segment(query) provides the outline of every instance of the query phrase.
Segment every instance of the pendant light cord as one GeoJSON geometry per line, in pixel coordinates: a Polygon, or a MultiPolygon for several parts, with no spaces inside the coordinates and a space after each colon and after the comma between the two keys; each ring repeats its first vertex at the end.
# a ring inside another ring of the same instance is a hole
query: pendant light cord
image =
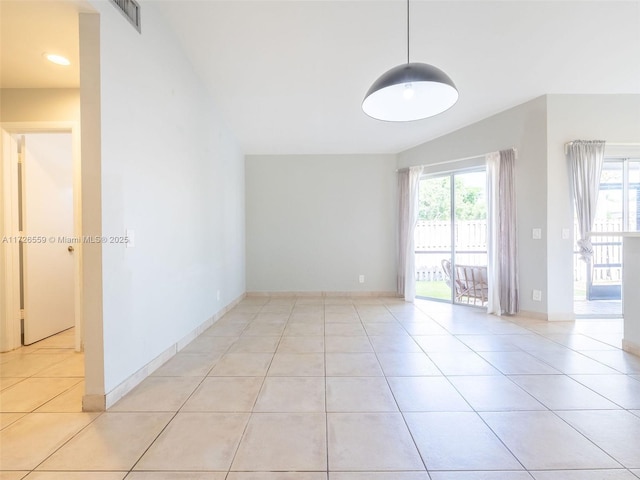
{"type": "Polygon", "coordinates": [[[410,62],[410,17],[409,4],[409,0],[407,0],[407,64],[411,63],[410,62]]]}

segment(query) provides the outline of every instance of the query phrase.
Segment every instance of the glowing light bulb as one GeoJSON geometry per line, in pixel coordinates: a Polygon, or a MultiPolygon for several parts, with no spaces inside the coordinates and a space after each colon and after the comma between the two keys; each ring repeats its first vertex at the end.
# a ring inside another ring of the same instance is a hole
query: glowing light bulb
{"type": "Polygon", "coordinates": [[[45,58],[51,62],[56,64],[59,65],[65,66],[69,66],[71,62],[66,58],[62,56],[53,54],[44,54],[45,58]]]}
{"type": "Polygon", "coordinates": [[[403,91],[403,96],[405,100],[409,100],[413,98],[415,92],[410,83],[406,84],[405,83],[405,87],[403,91]]]}

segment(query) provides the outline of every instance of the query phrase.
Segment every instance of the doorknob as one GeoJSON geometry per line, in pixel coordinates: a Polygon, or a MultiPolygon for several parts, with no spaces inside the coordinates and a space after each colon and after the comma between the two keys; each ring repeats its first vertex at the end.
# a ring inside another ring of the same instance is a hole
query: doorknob
{"type": "Polygon", "coordinates": [[[68,252],[72,252],[70,253],[74,252],[74,247],[72,246],[68,246],[68,252]]]}

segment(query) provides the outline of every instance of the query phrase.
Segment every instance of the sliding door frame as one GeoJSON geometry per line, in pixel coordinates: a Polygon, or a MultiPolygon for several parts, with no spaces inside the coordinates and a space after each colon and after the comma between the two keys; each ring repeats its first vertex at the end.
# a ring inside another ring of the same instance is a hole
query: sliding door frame
{"type": "MultiPolygon", "coordinates": [[[[456,233],[456,189],[455,182],[456,176],[469,173],[484,173],[486,177],[486,166],[476,166],[460,169],[429,173],[421,175],[420,184],[423,180],[448,177],[449,179],[449,205],[450,227],[450,250],[449,254],[451,259],[451,279],[450,296],[448,300],[440,298],[419,296],[419,298],[453,304],[456,305],[474,306],[474,305],[457,302],[455,300],[455,289],[453,285],[455,281],[455,266],[457,262],[456,233]]],[[[485,186],[485,198],[486,196],[486,184],[485,186]]]]}

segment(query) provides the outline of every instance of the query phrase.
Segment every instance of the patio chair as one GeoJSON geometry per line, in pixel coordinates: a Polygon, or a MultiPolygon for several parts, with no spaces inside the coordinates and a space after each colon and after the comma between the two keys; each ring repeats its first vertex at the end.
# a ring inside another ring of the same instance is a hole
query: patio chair
{"type": "Polygon", "coordinates": [[[488,297],[487,266],[455,265],[455,275],[452,275],[451,261],[444,259],[441,263],[447,285],[452,289],[452,284],[455,285],[454,290],[455,301],[459,303],[464,303],[476,305],[486,305],[488,297]],[[451,280],[455,277],[455,281],[451,280]]]}

